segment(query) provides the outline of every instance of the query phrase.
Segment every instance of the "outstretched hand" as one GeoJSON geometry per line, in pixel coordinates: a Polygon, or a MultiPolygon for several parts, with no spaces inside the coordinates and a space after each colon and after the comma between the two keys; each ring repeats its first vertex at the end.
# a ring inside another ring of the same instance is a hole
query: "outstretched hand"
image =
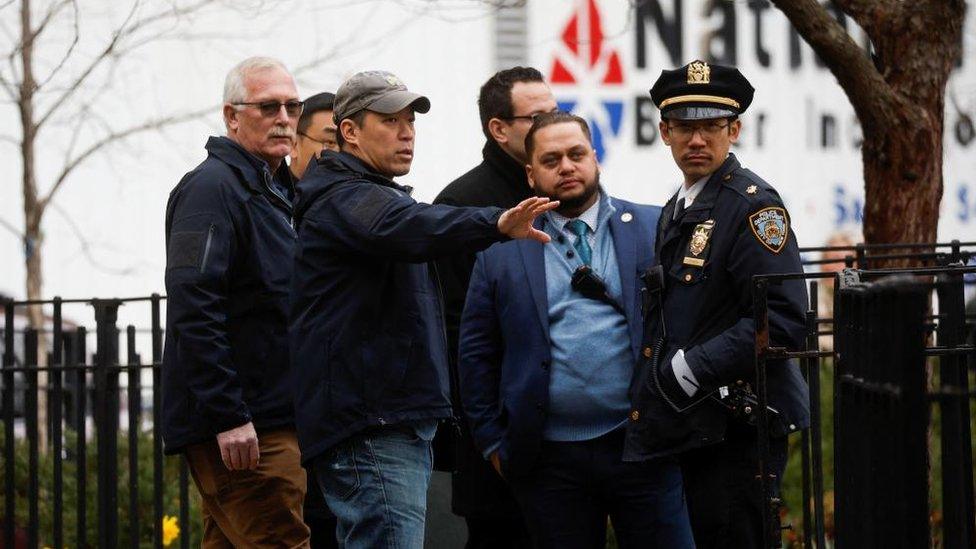
{"type": "Polygon", "coordinates": [[[498,228],[500,232],[513,239],[532,239],[547,244],[550,240],[549,235],[533,227],[534,220],[543,213],[559,206],[559,201],[552,201],[548,198],[534,197],[522,201],[517,205],[505,211],[498,220],[498,228]]]}

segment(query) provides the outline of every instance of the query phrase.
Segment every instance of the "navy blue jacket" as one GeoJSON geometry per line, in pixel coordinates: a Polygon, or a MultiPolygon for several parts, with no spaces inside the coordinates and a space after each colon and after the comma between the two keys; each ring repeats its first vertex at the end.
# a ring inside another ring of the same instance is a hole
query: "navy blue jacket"
{"type": "MultiPolygon", "coordinates": [[[[642,460],[723,441],[730,414],[711,397],[719,387],[754,381],[755,328],[752,301],[752,276],[762,274],[803,272],[796,238],[779,194],[757,175],[742,167],[732,154],[711,176],[702,191],[677,221],[672,221],[677,194],[665,205],[657,230],[656,258],[665,273],[661,303],[652,298],[646,318],[644,360],[631,394],[634,405],[624,451],[626,460],[642,460]],[[678,349],[683,349],[688,363],[701,388],[690,400],[673,375],[670,361],[678,349]]],[[[780,413],[772,419],[771,431],[775,437],[809,426],[809,401],[807,387],[795,361],[768,361],[768,403],[780,413]]],[[[768,296],[770,344],[795,350],[804,347],[807,294],[802,279],[770,285],[768,296]]]]}
{"type": "MultiPolygon", "coordinates": [[[[517,476],[529,472],[538,455],[549,402],[549,367],[551,362],[544,244],[535,241],[519,240],[494,246],[478,255],[472,274],[460,328],[459,367],[462,402],[477,446],[483,451],[499,443],[499,454],[506,476],[517,476]]],[[[623,298],[636,371],[643,331],[640,308],[639,275],[652,264],[654,255],[654,230],[662,208],[611,198],[615,210],[609,222],[619,268],[623,298]]],[[[536,223],[537,229],[542,227],[541,217],[536,223]]]]}
{"type": "Polygon", "coordinates": [[[407,189],[378,174],[351,154],[325,152],[300,181],[296,213],[298,237],[292,291],[291,339],[293,364],[298,376],[296,396],[296,422],[304,464],[345,439],[369,427],[422,419],[451,418],[443,308],[432,260],[447,255],[481,250],[505,237],[496,229],[501,208],[464,208],[416,203],[407,189]]]}
{"type": "MultiPolygon", "coordinates": [[[[257,430],[293,426],[292,383],[289,374],[287,329],[288,297],[295,234],[291,224],[291,203],[271,190],[272,177],[266,163],[226,137],[211,137],[206,146],[208,158],[185,176],[170,194],[166,214],[167,265],[165,275],[167,298],[166,342],[162,368],[163,436],[167,453],[177,452],[186,445],[212,439],[218,433],[253,421],[257,430]]],[[[280,184],[290,190],[294,185],[284,162],[275,177],[280,184]]]]}

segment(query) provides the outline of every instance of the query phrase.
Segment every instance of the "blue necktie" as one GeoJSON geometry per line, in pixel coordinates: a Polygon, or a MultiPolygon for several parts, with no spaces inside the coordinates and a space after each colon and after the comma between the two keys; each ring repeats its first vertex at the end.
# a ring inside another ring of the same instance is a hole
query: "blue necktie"
{"type": "Polygon", "coordinates": [[[585,265],[590,266],[592,258],[592,250],[588,241],[587,235],[589,228],[585,222],[579,219],[568,221],[567,226],[577,237],[573,245],[585,265]]]}

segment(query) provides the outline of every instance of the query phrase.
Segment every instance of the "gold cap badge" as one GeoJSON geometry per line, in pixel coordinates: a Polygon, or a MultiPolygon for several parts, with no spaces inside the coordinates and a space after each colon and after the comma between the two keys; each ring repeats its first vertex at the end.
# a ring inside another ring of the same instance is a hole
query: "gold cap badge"
{"type": "Polygon", "coordinates": [[[700,61],[696,61],[689,64],[687,74],[687,84],[710,84],[710,67],[704,62],[700,61]]]}

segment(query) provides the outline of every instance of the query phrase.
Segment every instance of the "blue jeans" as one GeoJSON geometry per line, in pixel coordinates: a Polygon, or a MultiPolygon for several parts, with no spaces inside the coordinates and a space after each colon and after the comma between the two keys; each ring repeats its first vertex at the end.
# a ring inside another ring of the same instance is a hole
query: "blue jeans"
{"type": "Polygon", "coordinates": [[[328,505],[337,518],[337,538],[341,547],[348,549],[422,549],[424,540],[426,498],[432,467],[431,441],[437,423],[430,421],[419,424],[405,424],[373,429],[355,435],[312,461],[313,472],[328,505]]]}

